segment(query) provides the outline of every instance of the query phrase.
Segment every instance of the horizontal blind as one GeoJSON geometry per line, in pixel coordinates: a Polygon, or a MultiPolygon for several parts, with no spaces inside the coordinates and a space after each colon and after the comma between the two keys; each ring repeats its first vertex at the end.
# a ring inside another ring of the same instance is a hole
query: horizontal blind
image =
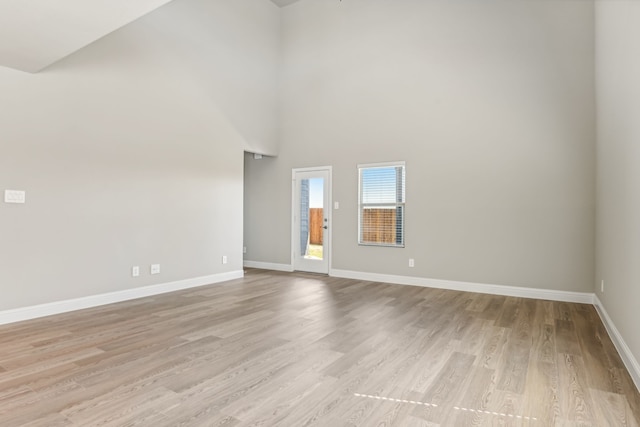
{"type": "Polygon", "coordinates": [[[404,162],[395,162],[375,165],[359,165],[359,243],[367,245],[396,246],[400,247],[404,246],[404,216],[405,194],[405,167],[404,162]]]}

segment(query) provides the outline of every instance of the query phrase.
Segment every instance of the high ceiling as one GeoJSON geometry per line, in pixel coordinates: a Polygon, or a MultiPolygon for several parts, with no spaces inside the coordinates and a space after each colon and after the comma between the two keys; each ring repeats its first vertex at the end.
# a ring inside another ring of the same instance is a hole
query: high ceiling
{"type": "Polygon", "coordinates": [[[280,7],[283,7],[299,1],[300,0],[270,0],[274,3],[280,7]]]}
{"type": "MultiPolygon", "coordinates": [[[[8,67],[27,72],[37,72],[138,18],[167,3],[172,0],[0,0],[0,66],[8,67]]],[[[299,0],[270,0],[282,8],[299,0]]]]}
{"type": "Polygon", "coordinates": [[[169,0],[3,0],[0,3],[0,65],[28,72],[36,72],[145,14],[170,1],[169,0]]]}

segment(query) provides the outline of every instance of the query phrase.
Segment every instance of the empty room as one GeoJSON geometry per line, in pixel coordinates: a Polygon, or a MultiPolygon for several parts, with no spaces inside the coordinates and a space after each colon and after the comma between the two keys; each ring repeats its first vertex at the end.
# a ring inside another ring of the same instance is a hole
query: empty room
{"type": "Polygon", "coordinates": [[[0,427],[177,426],[414,426],[615,427],[640,425],[640,167],[640,0],[110,0],[19,0],[0,5],[0,427]]]}

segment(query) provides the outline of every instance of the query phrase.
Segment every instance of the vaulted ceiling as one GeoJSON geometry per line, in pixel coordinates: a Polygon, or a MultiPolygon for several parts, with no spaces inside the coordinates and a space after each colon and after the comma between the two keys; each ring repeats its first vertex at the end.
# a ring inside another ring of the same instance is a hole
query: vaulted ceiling
{"type": "Polygon", "coordinates": [[[0,4],[0,65],[28,72],[36,72],[145,14],[170,1],[165,0],[4,0],[0,4]]]}
{"type": "Polygon", "coordinates": [[[282,7],[287,6],[296,2],[300,0],[270,0],[274,3],[280,7],[282,7]]]}
{"type": "MultiPolygon", "coordinates": [[[[0,66],[8,67],[27,72],[37,72],[108,34],[165,4],[172,0],[1,0],[0,5],[0,66]]],[[[270,0],[281,8],[299,0],[270,0]]]]}

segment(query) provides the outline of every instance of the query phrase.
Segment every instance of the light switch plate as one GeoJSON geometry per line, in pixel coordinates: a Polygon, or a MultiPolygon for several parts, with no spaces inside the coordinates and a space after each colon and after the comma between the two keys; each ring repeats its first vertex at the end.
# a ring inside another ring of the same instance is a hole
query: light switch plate
{"type": "Polygon", "coordinates": [[[26,199],[26,195],[25,191],[17,190],[5,190],[4,197],[5,204],[6,203],[25,203],[26,199]]]}

